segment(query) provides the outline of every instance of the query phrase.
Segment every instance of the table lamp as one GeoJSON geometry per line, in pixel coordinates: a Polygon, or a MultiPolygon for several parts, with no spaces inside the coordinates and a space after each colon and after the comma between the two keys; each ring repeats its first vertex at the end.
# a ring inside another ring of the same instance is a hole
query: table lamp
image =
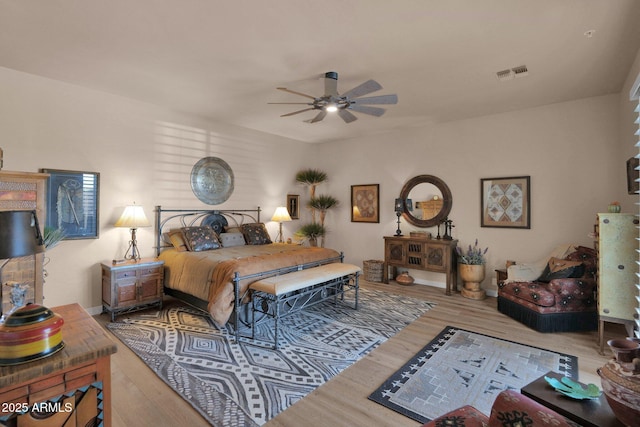
{"type": "Polygon", "coordinates": [[[292,221],[292,218],[290,216],[286,207],[277,207],[275,212],[271,219],[271,221],[279,222],[279,232],[276,238],[276,242],[283,243],[283,239],[282,222],[292,221]]]}
{"type": "MultiPolygon", "coordinates": [[[[6,264],[13,258],[28,256],[37,254],[45,251],[44,241],[40,229],[35,211],[2,211],[0,214],[0,259],[4,260],[0,266],[0,273],[6,264]]],[[[11,285],[11,300],[13,307],[8,313],[4,313],[0,319],[0,323],[3,323],[9,315],[19,308],[25,305],[25,299],[26,291],[28,287],[22,283],[13,282],[11,285]]],[[[2,301],[2,292],[0,287],[0,305],[2,301]]]]}
{"type": "Polygon", "coordinates": [[[140,260],[140,254],[137,245],[136,232],[138,227],[146,227],[150,226],[149,220],[147,218],[142,207],[134,204],[126,207],[121,216],[115,224],[115,227],[122,227],[129,228],[131,232],[131,239],[129,242],[129,246],[125,254],[125,259],[130,259],[136,261],[140,260]]]}

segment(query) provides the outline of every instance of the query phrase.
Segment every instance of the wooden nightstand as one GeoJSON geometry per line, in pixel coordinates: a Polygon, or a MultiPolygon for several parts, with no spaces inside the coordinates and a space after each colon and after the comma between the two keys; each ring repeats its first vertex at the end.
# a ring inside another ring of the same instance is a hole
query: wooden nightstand
{"type": "Polygon", "coordinates": [[[102,290],[103,310],[111,313],[111,321],[114,321],[117,314],[137,310],[155,305],[162,307],[164,271],[164,261],[151,258],[117,264],[102,262],[102,290]]]}

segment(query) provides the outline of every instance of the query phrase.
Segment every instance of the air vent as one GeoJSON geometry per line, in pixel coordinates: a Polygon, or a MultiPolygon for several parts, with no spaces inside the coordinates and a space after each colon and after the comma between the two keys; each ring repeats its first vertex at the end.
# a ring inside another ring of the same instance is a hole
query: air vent
{"type": "Polygon", "coordinates": [[[528,69],[526,65],[522,65],[509,69],[503,70],[496,72],[496,76],[499,81],[504,81],[527,76],[528,74],[528,69]]]}

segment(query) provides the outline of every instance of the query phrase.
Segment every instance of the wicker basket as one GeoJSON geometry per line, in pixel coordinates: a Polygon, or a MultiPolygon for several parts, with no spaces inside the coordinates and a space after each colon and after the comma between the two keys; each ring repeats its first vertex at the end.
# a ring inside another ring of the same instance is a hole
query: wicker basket
{"type": "Polygon", "coordinates": [[[384,262],[380,260],[363,260],[364,279],[372,282],[382,282],[383,268],[384,262]]]}

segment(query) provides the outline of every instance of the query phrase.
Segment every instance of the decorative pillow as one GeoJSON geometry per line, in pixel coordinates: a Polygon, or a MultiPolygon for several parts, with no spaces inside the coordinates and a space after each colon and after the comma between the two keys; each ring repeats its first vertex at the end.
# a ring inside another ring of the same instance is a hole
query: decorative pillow
{"type": "Polygon", "coordinates": [[[187,246],[190,251],[204,251],[220,248],[220,243],[216,234],[212,228],[207,226],[196,226],[194,227],[183,227],[182,229],[187,246]]]}
{"type": "Polygon", "coordinates": [[[554,279],[565,278],[578,278],[583,276],[584,272],[584,266],[581,262],[562,259],[551,257],[548,262],[542,274],[537,280],[543,282],[548,282],[554,279]]]}
{"type": "Polygon", "coordinates": [[[507,280],[505,280],[505,283],[516,282],[529,282],[534,281],[539,278],[544,270],[544,268],[537,264],[515,264],[508,267],[507,272],[507,280]]]}
{"type": "Polygon", "coordinates": [[[219,237],[222,247],[227,247],[242,246],[246,244],[243,234],[240,232],[234,232],[232,233],[220,233],[219,237]]]}
{"type": "Polygon", "coordinates": [[[245,240],[248,245],[259,245],[268,244],[272,243],[272,242],[264,224],[265,223],[250,223],[248,224],[242,224],[241,227],[242,233],[244,236],[245,240]]]}
{"type": "Polygon", "coordinates": [[[240,226],[227,226],[225,227],[224,228],[224,232],[229,233],[242,233],[242,230],[240,226]]]}
{"type": "Polygon", "coordinates": [[[181,229],[175,229],[177,230],[172,230],[168,232],[169,241],[178,252],[188,251],[189,249],[184,238],[184,235],[181,229]]]}

